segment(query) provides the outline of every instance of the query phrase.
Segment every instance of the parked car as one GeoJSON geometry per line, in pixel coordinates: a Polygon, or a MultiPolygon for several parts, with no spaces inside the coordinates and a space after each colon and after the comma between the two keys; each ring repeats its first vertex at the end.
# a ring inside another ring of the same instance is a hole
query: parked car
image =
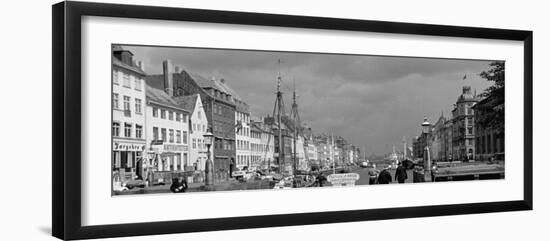
{"type": "Polygon", "coordinates": [[[246,173],[246,171],[243,171],[239,170],[237,171],[233,171],[232,173],[232,177],[233,177],[238,180],[240,180],[244,179],[244,177],[246,173]]]}

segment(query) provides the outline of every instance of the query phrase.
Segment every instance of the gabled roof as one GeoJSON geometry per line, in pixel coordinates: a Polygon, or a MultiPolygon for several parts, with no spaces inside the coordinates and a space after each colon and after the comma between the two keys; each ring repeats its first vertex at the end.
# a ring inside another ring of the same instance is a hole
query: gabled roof
{"type": "Polygon", "coordinates": [[[224,82],[219,79],[207,79],[200,75],[192,73],[188,73],[196,82],[200,87],[205,88],[213,88],[230,95],[234,98],[242,102],[242,98],[238,95],[236,91],[231,88],[228,84],[224,82]]]}
{"type": "Polygon", "coordinates": [[[187,110],[191,113],[193,113],[195,109],[197,98],[198,100],[199,94],[192,94],[194,95],[182,96],[174,97],[174,100],[181,106],[186,110],[187,110]]]}
{"type": "Polygon", "coordinates": [[[155,88],[151,87],[148,85],[146,85],[146,93],[147,103],[152,102],[158,105],[175,109],[187,112],[190,112],[182,106],[166,93],[162,90],[155,88]]]}
{"type": "Polygon", "coordinates": [[[127,69],[142,75],[145,76],[146,74],[145,72],[138,67],[133,65],[131,66],[123,62],[117,58],[113,56],[112,57],[112,61],[113,65],[119,66],[119,67],[127,69]]]}

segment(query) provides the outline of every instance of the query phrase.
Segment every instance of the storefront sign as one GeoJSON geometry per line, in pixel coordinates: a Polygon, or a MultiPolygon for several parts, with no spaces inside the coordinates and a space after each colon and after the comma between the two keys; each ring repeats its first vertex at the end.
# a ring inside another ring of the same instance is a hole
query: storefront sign
{"type": "Polygon", "coordinates": [[[145,145],[143,144],[127,143],[113,142],[113,151],[141,151],[145,150],[145,145]]]}
{"type": "Polygon", "coordinates": [[[163,148],[165,152],[181,152],[188,151],[188,146],[180,145],[168,144],[164,144],[164,148],[163,148]]]}
{"type": "Polygon", "coordinates": [[[356,173],[346,173],[344,174],[332,174],[327,177],[327,181],[329,181],[332,185],[336,186],[340,186],[344,185],[346,186],[355,185],[355,182],[360,179],[360,175],[356,173]]]}

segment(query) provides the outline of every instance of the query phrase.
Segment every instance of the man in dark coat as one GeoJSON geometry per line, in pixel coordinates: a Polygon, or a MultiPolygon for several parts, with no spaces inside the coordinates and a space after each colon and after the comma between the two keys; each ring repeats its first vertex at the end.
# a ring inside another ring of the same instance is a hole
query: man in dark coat
{"type": "Polygon", "coordinates": [[[392,179],[390,172],[388,171],[388,167],[386,167],[379,173],[378,178],[378,183],[381,184],[387,184],[391,183],[392,179]]]}
{"type": "Polygon", "coordinates": [[[407,174],[407,170],[404,166],[403,163],[400,163],[396,170],[395,178],[398,182],[399,183],[405,183],[405,181],[408,177],[407,174]]]}
{"type": "Polygon", "coordinates": [[[174,193],[178,193],[185,192],[187,188],[187,184],[186,180],[182,177],[178,177],[180,178],[173,178],[172,180],[172,184],[170,188],[170,190],[174,193]]]}
{"type": "Polygon", "coordinates": [[[317,175],[317,180],[319,187],[323,187],[324,182],[327,180],[326,177],[324,177],[323,173],[319,173],[318,177],[317,175]]]}

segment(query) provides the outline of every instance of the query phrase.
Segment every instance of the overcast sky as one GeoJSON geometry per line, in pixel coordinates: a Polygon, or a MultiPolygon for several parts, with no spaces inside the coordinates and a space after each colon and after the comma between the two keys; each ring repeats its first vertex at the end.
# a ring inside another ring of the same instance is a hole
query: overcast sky
{"type": "Polygon", "coordinates": [[[491,83],[480,78],[478,73],[489,68],[489,61],[370,56],[273,52],[205,49],[125,46],[124,48],[133,52],[135,59],[144,61],[147,74],[160,74],[162,70],[162,61],[168,59],[185,70],[209,78],[224,78],[231,87],[250,105],[253,116],[263,116],[272,114],[275,98],[277,73],[279,68],[276,60],[281,59],[280,69],[283,80],[283,90],[285,106],[288,114],[292,102],[291,98],[294,82],[297,93],[301,120],[309,125],[316,133],[327,132],[342,136],[369,153],[383,154],[390,152],[394,144],[400,151],[404,135],[409,145],[412,138],[420,133],[420,125],[425,115],[433,124],[442,113],[448,117],[452,108],[464,85],[469,85],[479,93],[486,89],[491,83]]]}

